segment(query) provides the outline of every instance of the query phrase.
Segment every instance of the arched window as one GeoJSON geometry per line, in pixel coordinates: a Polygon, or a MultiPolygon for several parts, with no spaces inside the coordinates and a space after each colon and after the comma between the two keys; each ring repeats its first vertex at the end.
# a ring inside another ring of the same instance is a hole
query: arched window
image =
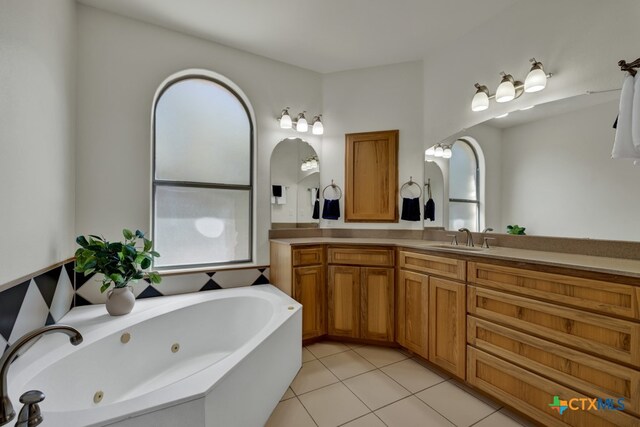
{"type": "Polygon", "coordinates": [[[152,222],[154,249],[162,255],[155,261],[155,268],[186,267],[247,262],[252,260],[253,140],[253,123],[248,101],[222,77],[208,72],[193,74],[183,74],[167,81],[160,87],[155,100],[153,114],[153,169],[152,222]]]}
{"type": "Polygon", "coordinates": [[[462,228],[467,228],[472,231],[480,231],[480,197],[479,168],[478,156],[475,149],[470,143],[463,139],[457,139],[452,147],[452,155],[449,166],[449,228],[455,230],[462,228]]]}

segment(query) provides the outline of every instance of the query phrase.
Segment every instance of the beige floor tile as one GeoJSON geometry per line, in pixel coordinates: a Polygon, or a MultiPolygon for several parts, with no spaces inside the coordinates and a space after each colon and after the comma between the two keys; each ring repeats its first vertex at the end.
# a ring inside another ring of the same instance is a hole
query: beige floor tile
{"type": "Polygon", "coordinates": [[[283,395],[281,399],[281,401],[283,401],[291,398],[296,396],[295,395],[293,391],[292,391],[290,387],[288,387],[286,392],[283,395]]]}
{"type": "Polygon", "coordinates": [[[302,403],[319,427],[332,427],[340,425],[371,412],[343,383],[338,383],[310,392],[299,397],[302,403]]]}
{"type": "Polygon", "coordinates": [[[316,360],[304,363],[303,363],[302,367],[293,381],[290,386],[294,393],[298,395],[335,383],[339,381],[320,361],[316,360]]]}
{"type": "Polygon", "coordinates": [[[499,410],[489,416],[481,420],[481,421],[474,425],[474,427],[521,427],[521,425],[513,419],[503,414],[499,410]]]}
{"type": "Polygon", "coordinates": [[[364,346],[366,344],[356,343],[345,343],[346,345],[352,349],[353,349],[364,346]]]}
{"type": "Polygon", "coordinates": [[[324,357],[349,350],[349,348],[345,344],[334,342],[329,341],[325,341],[312,344],[306,347],[316,358],[320,358],[324,357]]]}
{"type": "Polygon", "coordinates": [[[452,384],[460,388],[490,406],[497,410],[501,408],[502,406],[500,403],[486,396],[471,388],[466,385],[456,381],[451,381],[452,384]]]}
{"type": "Polygon", "coordinates": [[[386,425],[390,427],[423,427],[427,426],[432,427],[453,427],[455,426],[415,396],[411,396],[383,408],[375,412],[386,425]]]}
{"type": "Polygon", "coordinates": [[[265,427],[315,427],[316,425],[305,409],[297,398],[293,398],[281,402],[277,405],[266,424],[265,427]]]}
{"type": "Polygon", "coordinates": [[[379,370],[375,370],[349,379],[344,381],[344,384],[366,404],[370,409],[375,410],[406,397],[411,394],[409,391],[379,370]]]}
{"type": "Polygon", "coordinates": [[[438,373],[438,375],[448,380],[452,377],[445,372],[446,371],[436,369],[428,362],[418,357],[414,357],[412,360],[424,367],[438,373]]]}
{"type": "Polygon", "coordinates": [[[446,379],[415,361],[411,359],[408,359],[400,362],[385,366],[381,370],[403,386],[413,393],[420,391],[445,381],[446,379]]]}
{"type": "Polygon", "coordinates": [[[416,396],[445,417],[457,426],[462,427],[469,426],[496,411],[496,409],[488,405],[450,382],[444,382],[416,394],[416,396]]]}
{"type": "Polygon", "coordinates": [[[321,362],[328,368],[340,379],[342,380],[376,369],[376,367],[370,363],[363,357],[351,350],[322,358],[321,362]]]}
{"type": "Polygon", "coordinates": [[[385,366],[406,359],[408,357],[395,349],[384,347],[368,346],[365,346],[354,349],[355,351],[377,367],[385,366]]]}
{"type": "Polygon", "coordinates": [[[375,414],[371,413],[369,414],[343,425],[343,427],[385,427],[385,425],[375,414]]]}
{"type": "Polygon", "coordinates": [[[302,363],[310,361],[317,359],[316,358],[307,348],[303,348],[302,351],[302,363]]]}
{"type": "Polygon", "coordinates": [[[535,427],[535,425],[531,422],[527,420],[519,415],[511,411],[506,408],[502,408],[499,412],[509,417],[515,421],[519,424],[526,427],[535,427]]]}

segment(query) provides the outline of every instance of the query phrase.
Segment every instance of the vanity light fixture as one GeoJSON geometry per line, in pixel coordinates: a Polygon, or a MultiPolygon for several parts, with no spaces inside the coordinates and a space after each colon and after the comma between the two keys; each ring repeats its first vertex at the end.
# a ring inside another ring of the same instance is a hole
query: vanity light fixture
{"type": "Polygon", "coordinates": [[[452,156],[452,151],[450,147],[449,147],[444,148],[444,149],[442,157],[446,159],[450,159],[452,156]]]}
{"type": "Polygon", "coordinates": [[[289,113],[290,107],[287,107],[282,110],[280,117],[277,118],[280,124],[280,128],[285,129],[294,129],[298,132],[304,133],[309,131],[311,127],[311,132],[315,135],[322,135],[324,132],[324,127],[322,121],[322,113],[314,116],[310,126],[305,115],[306,111],[299,113],[294,120],[289,113]]]}
{"type": "Polygon", "coordinates": [[[434,156],[435,152],[435,146],[432,146],[425,150],[425,155],[428,156],[434,156]]]}
{"type": "Polygon", "coordinates": [[[553,74],[545,72],[542,63],[533,58],[530,61],[532,65],[524,83],[514,79],[513,75],[502,72],[500,74],[502,78],[495,94],[491,95],[486,86],[476,83],[474,85],[476,92],[472,100],[471,105],[472,111],[477,112],[486,110],[489,106],[489,100],[492,99],[499,103],[506,103],[518,98],[525,92],[531,93],[543,90],[546,86],[547,80],[553,76],[553,74]]]}
{"type": "Polygon", "coordinates": [[[434,156],[439,158],[444,156],[444,151],[443,147],[439,144],[437,144],[435,148],[434,156]]]}
{"type": "Polygon", "coordinates": [[[318,167],[318,160],[317,156],[313,156],[304,160],[301,165],[301,171],[305,172],[306,171],[313,169],[317,169],[318,167]]]}
{"type": "Polygon", "coordinates": [[[451,159],[452,155],[451,145],[448,146],[440,144],[435,144],[437,145],[432,146],[425,150],[425,160],[430,162],[434,161],[433,157],[438,158],[451,159]]]}

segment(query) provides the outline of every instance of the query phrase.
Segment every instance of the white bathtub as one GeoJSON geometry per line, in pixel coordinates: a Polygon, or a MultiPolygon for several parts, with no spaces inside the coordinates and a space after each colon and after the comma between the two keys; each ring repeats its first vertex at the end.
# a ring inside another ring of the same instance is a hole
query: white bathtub
{"type": "Polygon", "coordinates": [[[46,335],[10,367],[8,388],[14,405],[19,410],[19,395],[28,390],[37,388],[47,395],[41,406],[45,426],[181,426],[238,426],[247,427],[263,425],[301,366],[301,305],[271,285],[255,286],[139,300],[131,314],[120,317],[109,317],[102,305],[73,308],[59,323],[75,326],[84,336],[84,342],[75,348],[63,334],[46,335]],[[123,344],[120,339],[124,332],[131,334],[130,342],[123,344]],[[103,400],[94,404],[95,392],[103,392],[103,400]],[[171,347],[177,343],[181,347],[174,354],[171,347]]]}

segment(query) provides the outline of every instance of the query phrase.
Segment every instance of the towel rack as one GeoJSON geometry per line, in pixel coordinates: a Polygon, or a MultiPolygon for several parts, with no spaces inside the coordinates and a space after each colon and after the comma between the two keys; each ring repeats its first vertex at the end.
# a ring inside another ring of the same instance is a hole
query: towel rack
{"type": "Polygon", "coordinates": [[[621,71],[625,71],[629,73],[630,75],[635,76],[637,72],[636,69],[640,67],[640,58],[639,58],[634,61],[630,63],[628,63],[624,60],[620,60],[617,64],[621,67],[621,71]]]}
{"type": "Polygon", "coordinates": [[[402,192],[407,188],[414,185],[417,186],[420,192],[418,198],[422,197],[422,189],[420,185],[413,181],[412,176],[410,176],[410,180],[402,185],[400,191],[401,198],[403,196],[402,192]]]}
{"type": "Polygon", "coordinates": [[[325,194],[326,190],[330,187],[334,190],[334,192],[338,194],[338,197],[334,199],[330,199],[331,200],[335,200],[335,199],[340,200],[342,196],[342,189],[336,184],[335,184],[333,179],[332,179],[330,184],[323,188],[322,195],[323,199],[326,199],[325,194]]]}

